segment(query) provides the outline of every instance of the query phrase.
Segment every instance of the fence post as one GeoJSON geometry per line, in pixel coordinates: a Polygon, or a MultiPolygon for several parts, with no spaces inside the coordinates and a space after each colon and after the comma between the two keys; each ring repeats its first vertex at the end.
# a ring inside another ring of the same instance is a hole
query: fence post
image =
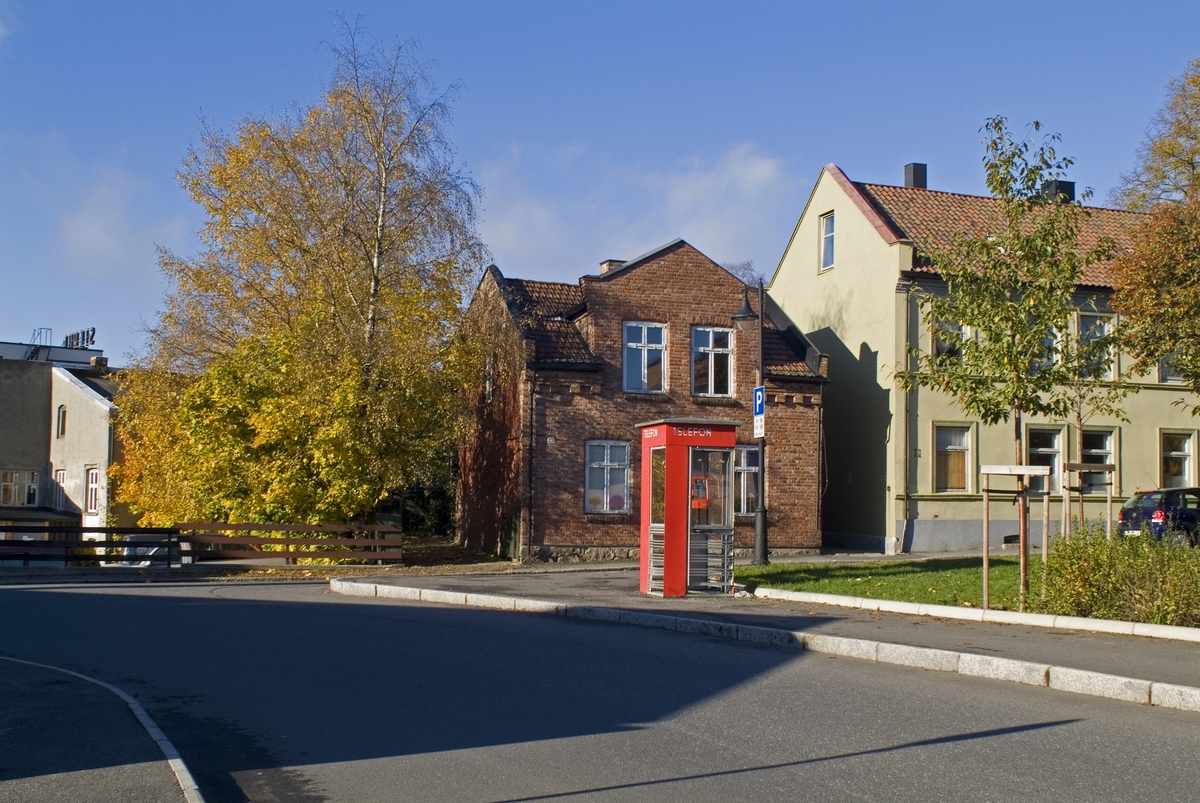
{"type": "Polygon", "coordinates": [[[989,491],[990,487],[990,475],[984,472],[983,477],[983,528],[982,563],[982,609],[987,610],[989,606],[990,519],[989,491]]]}

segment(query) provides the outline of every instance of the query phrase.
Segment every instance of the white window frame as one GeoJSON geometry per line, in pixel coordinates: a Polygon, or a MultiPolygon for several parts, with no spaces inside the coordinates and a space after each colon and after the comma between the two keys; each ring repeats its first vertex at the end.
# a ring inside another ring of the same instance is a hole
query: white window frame
{"type": "Polygon", "coordinates": [[[627,514],[630,509],[630,489],[632,485],[630,473],[630,455],[631,443],[627,441],[607,440],[591,440],[584,443],[584,505],[586,514],[627,514]],[[604,472],[604,483],[605,491],[602,508],[594,508],[589,503],[589,476],[593,468],[602,468],[604,472]],[[611,496],[607,490],[611,485],[611,473],[614,468],[624,470],[625,491],[623,495],[623,507],[619,509],[611,509],[611,496]],[[611,453],[611,446],[624,446],[626,458],[623,463],[612,460],[611,453]],[[591,448],[602,445],[605,449],[603,461],[593,462],[590,458],[591,448]]]}
{"type": "Polygon", "coordinates": [[[622,321],[622,385],[624,392],[633,393],[663,394],[667,392],[668,376],[667,367],[668,363],[667,344],[668,339],[667,324],[656,322],[632,321],[622,321]],[[660,389],[647,389],[648,353],[651,349],[661,351],[662,380],[660,389]],[[640,360],[641,388],[632,388],[627,385],[627,370],[626,363],[631,349],[636,351],[640,360]],[[627,328],[631,326],[643,327],[642,341],[638,343],[630,342],[627,328]],[[662,333],[661,344],[649,344],[646,334],[650,328],[659,329],[662,333]]]}
{"type": "Polygon", "coordinates": [[[54,506],[55,510],[61,511],[66,509],[66,496],[65,492],[66,474],[65,470],[59,469],[54,472],[54,506]]]}
{"type": "MultiPolygon", "coordinates": [[[[1102,328],[1099,336],[1093,339],[1105,338],[1111,331],[1113,318],[1112,314],[1093,312],[1079,312],[1077,318],[1077,333],[1081,347],[1085,345],[1084,339],[1084,319],[1094,319],[1102,322],[1102,328]]],[[[1108,364],[1103,375],[1095,378],[1102,380],[1111,380],[1115,363],[1114,355],[1110,351],[1108,364]]]]}
{"type": "Polygon", "coordinates": [[[973,448],[975,441],[975,429],[972,424],[963,422],[934,422],[931,433],[932,437],[931,450],[933,461],[931,468],[932,484],[933,493],[944,494],[960,494],[972,492],[974,472],[973,455],[973,448]],[[960,489],[944,488],[939,488],[940,480],[938,472],[938,456],[937,435],[939,429],[953,429],[965,431],[966,447],[950,449],[945,451],[963,452],[964,456],[964,487],[960,489]]]}
{"type": "Polygon", "coordinates": [[[956,324],[946,321],[940,321],[933,324],[930,328],[930,352],[934,357],[949,354],[955,349],[959,352],[955,357],[961,357],[962,344],[956,344],[953,350],[950,344],[939,337],[939,328],[951,332],[958,332],[962,342],[973,338],[973,328],[960,323],[956,324]]]}
{"type": "Polygon", "coordinates": [[[1179,384],[1183,382],[1183,377],[1177,370],[1170,367],[1168,363],[1169,356],[1159,360],[1158,367],[1158,382],[1162,384],[1179,384]]]}
{"type": "Polygon", "coordinates": [[[1061,357],[1059,349],[1061,334],[1057,329],[1052,329],[1049,335],[1041,341],[1042,344],[1048,353],[1045,357],[1039,354],[1035,361],[1032,372],[1036,373],[1046,369],[1050,369],[1059,364],[1061,357]]]}
{"type": "MultiPolygon", "coordinates": [[[[1116,430],[1112,428],[1090,427],[1084,427],[1083,438],[1080,439],[1081,446],[1080,463],[1088,463],[1087,457],[1100,457],[1099,464],[1111,464],[1116,465],[1115,455],[1116,451],[1116,430]],[[1107,450],[1087,449],[1084,439],[1089,434],[1102,434],[1106,436],[1107,450]]],[[[1099,483],[1113,483],[1115,495],[1116,481],[1115,469],[1113,473],[1097,472],[1082,472],[1079,476],[1081,488],[1086,485],[1090,488],[1089,493],[1104,494],[1104,486],[1099,484],[1098,489],[1089,481],[1085,483],[1084,477],[1092,476],[1096,478],[1099,483]]]]}
{"type": "Polygon", "coordinates": [[[1158,470],[1159,482],[1159,488],[1192,487],[1195,483],[1195,430],[1185,430],[1160,429],[1158,437],[1159,466],[1158,470]],[[1167,456],[1176,457],[1183,457],[1185,464],[1181,486],[1167,486],[1164,465],[1167,456]],[[1186,438],[1185,450],[1167,452],[1165,441],[1166,435],[1178,435],[1186,438]]]}
{"type": "MultiPolygon", "coordinates": [[[[1025,461],[1027,465],[1034,465],[1032,455],[1053,455],[1054,461],[1049,477],[1051,494],[1061,493],[1065,434],[1061,427],[1031,425],[1025,429],[1025,461]],[[1050,433],[1054,435],[1054,448],[1032,447],[1032,436],[1035,432],[1040,433],[1050,433]]],[[[1042,483],[1047,479],[1043,476],[1029,476],[1028,488],[1035,493],[1041,493],[1043,488],[1042,483]]]]}
{"type": "Polygon", "coordinates": [[[89,468],[86,472],[86,503],[85,512],[89,514],[98,514],[100,507],[100,472],[98,468],[89,468]]]}
{"type": "Polygon", "coordinates": [[[0,505],[14,507],[37,506],[39,493],[39,473],[34,471],[3,469],[0,473],[0,505]]]}
{"type": "Polygon", "coordinates": [[[56,434],[56,439],[61,439],[66,436],[67,428],[67,409],[66,405],[61,405],[57,408],[55,428],[56,434]]]}
{"type": "Polygon", "coordinates": [[[818,261],[819,273],[834,269],[836,256],[835,243],[836,224],[834,211],[830,211],[818,217],[818,261]]]}
{"type": "Polygon", "coordinates": [[[728,398],[734,396],[734,361],[733,356],[734,334],[733,329],[713,326],[692,326],[690,331],[691,357],[689,364],[691,378],[692,396],[728,398]],[[721,355],[727,355],[727,375],[728,385],[727,392],[719,393],[713,391],[715,373],[714,368],[715,359],[721,355]],[[708,366],[708,389],[703,390],[696,387],[695,365],[698,354],[706,354],[708,366]],[[715,333],[726,333],[729,346],[721,349],[712,345],[715,333]],[[697,332],[709,332],[709,346],[696,346],[695,341],[697,332]]]}
{"type": "Polygon", "coordinates": [[[742,510],[743,507],[747,507],[748,498],[747,487],[752,486],[756,498],[759,491],[759,467],[757,463],[759,452],[757,445],[738,445],[735,450],[734,472],[735,492],[735,516],[751,516],[755,515],[757,504],[753,508],[742,510]],[[752,454],[757,462],[752,466],[748,465],[747,457],[752,454]]]}

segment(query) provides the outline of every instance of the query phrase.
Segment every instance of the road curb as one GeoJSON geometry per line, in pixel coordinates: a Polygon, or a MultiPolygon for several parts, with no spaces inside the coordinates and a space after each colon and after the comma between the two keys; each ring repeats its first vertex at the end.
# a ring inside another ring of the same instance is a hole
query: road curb
{"type": "Polygon", "coordinates": [[[949,606],[837,595],[759,587],[750,593],[759,598],[810,603],[877,611],[995,623],[1024,625],[1057,629],[1139,636],[1200,643],[1200,628],[1138,623],[1116,620],[1094,619],[1079,617],[949,606]]]}
{"type": "Polygon", "coordinates": [[[1200,688],[1125,677],[1091,671],[978,654],[815,633],[798,632],[675,615],[487,594],[472,594],[370,583],[350,578],[330,580],[330,591],[344,595],[409,600],[509,611],[552,614],[581,619],[705,635],[771,646],[791,647],[819,653],[1055,689],[1068,692],[1200,713],[1200,688]]]}

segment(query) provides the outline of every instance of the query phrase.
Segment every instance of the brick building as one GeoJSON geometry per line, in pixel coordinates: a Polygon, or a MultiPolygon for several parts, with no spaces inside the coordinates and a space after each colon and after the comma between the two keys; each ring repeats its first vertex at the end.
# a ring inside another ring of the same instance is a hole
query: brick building
{"type": "MultiPolygon", "coordinates": [[[[550,559],[597,559],[636,556],[639,542],[640,474],[637,423],[684,416],[739,422],[735,477],[735,549],[748,549],[753,541],[757,454],[753,447],[751,397],[757,366],[758,331],[739,333],[730,320],[743,299],[744,283],[685,242],[677,240],[631,261],[608,260],[599,273],[572,284],[506,279],[494,265],[487,270],[472,301],[468,319],[488,344],[485,374],[473,399],[475,426],[460,447],[458,510],[460,534],[471,545],[512,557],[550,559]]],[[[764,353],[767,393],[767,500],[772,553],[817,549],[821,546],[822,398],[828,364],[768,296],[764,353]]]]}

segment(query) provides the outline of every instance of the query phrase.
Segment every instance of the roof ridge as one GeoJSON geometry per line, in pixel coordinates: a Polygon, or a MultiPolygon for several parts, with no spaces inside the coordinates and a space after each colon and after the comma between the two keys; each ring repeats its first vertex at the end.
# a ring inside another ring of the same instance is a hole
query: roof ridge
{"type": "Polygon", "coordinates": [[[517,277],[505,277],[505,282],[520,282],[526,284],[532,284],[550,286],[556,286],[570,288],[580,288],[578,282],[574,283],[566,282],[549,281],[533,279],[525,279],[517,277]]]}
{"type": "MultiPolygon", "coordinates": [[[[876,182],[850,181],[854,185],[867,188],[874,187],[931,193],[997,202],[1000,200],[993,196],[986,196],[952,191],[888,184],[876,182]]],[[[1134,215],[1145,215],[1146,213],[1133,210],[1118,209],[1112,207],[1096,206],[1080,204],[1082,209],[1105,211],[1134,215]]]]}

